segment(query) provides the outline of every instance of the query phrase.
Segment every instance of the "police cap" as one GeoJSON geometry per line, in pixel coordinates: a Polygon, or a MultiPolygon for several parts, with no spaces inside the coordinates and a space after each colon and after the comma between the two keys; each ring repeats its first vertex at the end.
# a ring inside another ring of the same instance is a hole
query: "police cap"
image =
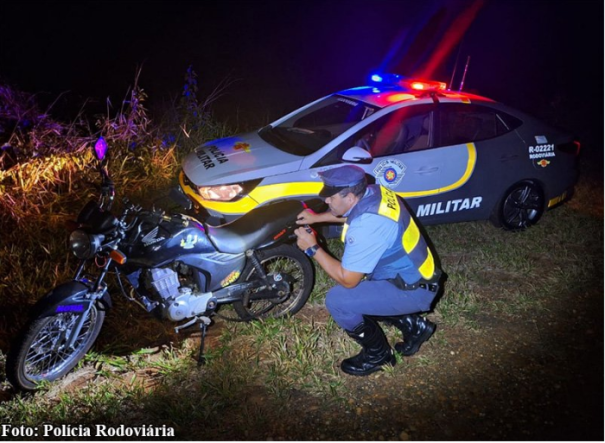
{"type": "Polygon", "coordinates": [[[320,172],[319,175],[323,181],[324,185],[319,194],[320,197],[325,198],[330,197],[344,189],[354,186],[363,182],[366,180],[365,171],[359,167],[351,165],[346,165],[320,172]]]}

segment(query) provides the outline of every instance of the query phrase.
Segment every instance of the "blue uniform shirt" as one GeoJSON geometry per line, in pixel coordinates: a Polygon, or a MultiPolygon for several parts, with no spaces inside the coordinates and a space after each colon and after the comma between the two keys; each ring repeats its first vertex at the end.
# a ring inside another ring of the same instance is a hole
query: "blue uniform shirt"
{"type": "Polygon", "coordinates": [[[395,242],[400,240],[398,237],[398,224],[392,220],[376,214],[366,213],[357,217],[347,230],[345,238],[344,253],[342,259],[342,267],[350,271],[368,274],[373,272],[378,262],[386,250],[395,242]]]}
{"type": "MultiPolygon", "coordinates": [[[[396,221],[391,217],[381,215],[372,210],[352,215],[358,209],[356,205],[344,215],[350,219],[344,238],[344,251],[341,264],[344,269],[354,272],[368,274],[370,278],[379,280],[394,277],[399,274],[406,282],[411,283],[418,281],[421,276],[409,253],[399,254],[396,259],[385,259],[384,254],[391,256],[393,250],[402,250],[402,237],[400,221],[396,221]]],[[[360,201],[362,205],[366,198],[376,200],[378,190],[383,188],[369,187],[360,201]]],[[[427,257],[420,257],[423,264],[427,257]]],[[[401,211],[407,211],[405,207],[401,207],[401,211]]],[[[427,247],[423,241],[421,246],[427,247]]]]}

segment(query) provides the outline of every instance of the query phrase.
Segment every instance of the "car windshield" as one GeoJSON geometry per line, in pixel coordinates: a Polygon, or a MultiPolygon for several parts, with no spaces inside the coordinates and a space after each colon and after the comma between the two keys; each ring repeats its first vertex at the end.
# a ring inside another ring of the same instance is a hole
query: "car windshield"
{"type": "Polygon", "coordinates": [[[267,126],[258,133],[265,141],[284,151],[294,155],[305,156],[316,151],[353,126],[374,113],[378,108],[356,100],[340,96],[333,95],[298,113],[275,127],[267,126]]]}

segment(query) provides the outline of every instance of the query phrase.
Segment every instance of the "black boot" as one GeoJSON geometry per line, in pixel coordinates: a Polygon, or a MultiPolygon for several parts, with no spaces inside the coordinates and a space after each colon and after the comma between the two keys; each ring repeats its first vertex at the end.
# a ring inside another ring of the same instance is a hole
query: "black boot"
{"type": "Polygon", "coordinates": [[[402,333],[404,341],[395,345],[395,350],[404,356],[410,356],[415,354],[423,343],[430,338],[436,329],[436,325],[427,319],[417,314],[412,314],[395,317],[383,317],[382,319],[399,329],[402,333]]]}
{"type": "Polygon", "coordinates": [[[380,326],[372,319],[364,316],[364,321],[355,327],[353,331],[346,331],[349,336],[359,343],[362,347],[361,352],[357,355],[344,360],[341,364],[341,369],[346,373],[351,375],[362,376],[370,374],[379,370],[383,365],[388,364],[394,365],[396,361],[394,354],[380,326]]]}

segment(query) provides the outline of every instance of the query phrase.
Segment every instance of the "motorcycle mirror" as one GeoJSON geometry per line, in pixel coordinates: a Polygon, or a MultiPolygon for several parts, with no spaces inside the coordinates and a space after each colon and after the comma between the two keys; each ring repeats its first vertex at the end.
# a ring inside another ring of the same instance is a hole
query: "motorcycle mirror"
{"type": "Polygon", "coordinates": [[[107,151],[108,147],[106,142],[104,138],[100,137],[95,144],[94,149],[96,156],[99,161],[101,161],[105,158],[107,151]]]}
{"type": "Polygon", "coordinates": [[[191,210],[193,206],[191,202],[187,196],[183,193],[180,187],[172,187],[169,192],[169,197],[176,203],[183,207],[187,210],[191,210]]]}

